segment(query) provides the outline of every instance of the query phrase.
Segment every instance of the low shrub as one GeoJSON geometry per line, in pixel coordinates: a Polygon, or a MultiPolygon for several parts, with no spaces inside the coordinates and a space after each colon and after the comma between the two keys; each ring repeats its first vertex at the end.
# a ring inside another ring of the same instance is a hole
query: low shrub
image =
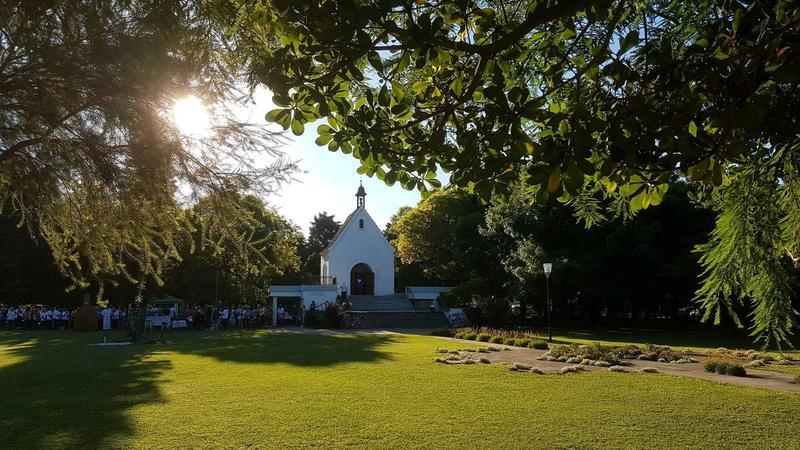
{"type": "Polygon", "coordinates": [[[447,363],[447,360],[445,358],[439,357],[437,357],[433,359],[434,362],[443,363],[447,363]]]}
{"type": "Polygon", "coordinates": [[[574,366],[569,366],[563,367],[560,371],[561,374],[573,373],[577,373],[585,370],[584,368],[578,365],[572,365],[574,366]]]}
{"type": "Polygon", "coordinates": [[[446,358],[449,361],[459,361],[463,358],[458,355],[452,354],[446,358]]]}
{"type": "Polygon", "coordinates": [[[438,329],[434,329],[431,333],[432,336],[448,337],[452,337],[453,335],[452,331],[448,328],[440,328],[438,329]]]}
{"type": "Polygon", "coordinates": [[[565,357],[565,356],[562,356],[555,358],[556,361],[561,362],[566,362],[568,358],[565,357]]]}
{"type": "MultiPolygon", "coordinates": [[[[502,336],[491,336],[488,340],[489,343],[502,344],[506,341],[505,340],[502,336]]],[[[509,338],[509,340],[513,341],[513,339],[509,338]]],[[[508,345],[513,345],[513,343],[512,343],[508,345]]]]}
{"type": "Polygon", "coordinates": [[[340,310],[339,305],[334,302],[328,302],[323,311],[321,319],[322,319],[322,324],[325,328],[332,329],[342,328],[342,314],[340,310]]]}
{"type": "Polygon", "coordinates": [[[540,340],[536,339],[529,342],[528,347],[530,348],[542,350],[548,350],[549,347],[547,342],[543,340],[540,340]]]}
{"type": "Polygon", "coordinates": [[[304,318],[304,326],[310,328],[322,328],[323,324],[321,316],[322,312],[315,309],[310,309],[306,311],[304,318]]]}
{"type": "Polygon", "coordinates": [[[482,353],[487,353],[490,351],[487,348],[483,347],[479,347],[478,349],[477,347],[477,352],[482,353]]]}
{"type": "Polygon", "coordinates": [[[452,338],[453,337],[457,339],[464,339],[465,333],[463,332],[456,332],[458,333],[453,334],[452,338]]]}
{"type": "Polygon", "coordinates": [[[463,360],[463,364],[475,364],[477,361],[471,358],[467,358],[463,360]]]}
{"type": "Polygon", "coordinates": [[[539,374],[544,374],[544,373],[541,369],[535,368],[531,368],[530,372],[532,373],[539,374]]]}
{"type": "Polygon", "coordinates": [[[738,364],[731,363],[726,366],[725,374],[731,376],[743,377],[747,376],[746,370],[743,366],[738,364]]]}
{"type": "Polygon", "coordinates": [[[442,348],[438,348],[437,347],[436,352],[441,354],[448,353],[449,353],[449,350],[442,348]]]}
{"type": "Polygon", "coordinates": [[[658,371],[656,368],[650,367],[645,367],[641,369],[640,372],[647,373],[658,373],[658,371]]]}
{"type": "Polygon", "coordinates": [[[481,363],[486,364],[490,364],[491,362],[488,358],[484,357],[480,357],[478,361],[481,363]]]}
{"type": "Polygon", "coordinates": [[[795,378],[795,382],[796,384],[800,384],[800,375],[797,375],[795,378]]]}
{"type": "Polygon", "coordinates": [[[580,365],[591,365],[595,364],[596,361],[592,359],[584,358],[586,359],[581,360],[580,365]]]}
{"type": "Polygon", "coordinates": [[[505,348],[504,346],[502,350],[506,351],[510,351],[513,349],[510,347],[506,346],[505,348]]]}
{"type": "Polygon", "coordinates": [[[742,366],[738,364],[729,364],[725,371],[725,375],[730,375],[736,377],[747,377],[747,370],[742,366]]]}
{"type": "Polygon", "coordinates": [[[612,366],[609,362],[605,361],[596,361],[594,364],[594,366],[601,367],[623,367],[621,366],[612,366]]]}
{"type": "Polygon", "coordinates": [[[640,356],[639,354],[637,358],[640,360],[646,360],[651,361],[653,360],[650,356],[642,354],[640,356]]]}
{"type": "Polygon", "coordinates": [[[744,366],[733,360],[729,360],[713,359],[711,358],[704,361],[704,368],[706,371],[726,375],[743,377],[747,375],[744,366]]]}
{"type": "Polygon", "coordinates": [[[476,340],[477,336],[477,334],[475,333],[466,333],[463,335],[463,339],[468,340],[476,340]]]}
{"type": "Polygon", "coordinates": [[[579,364],[582,360],[582,358],[575,356],[576,357],[571,357],[566,360],[567,363],[572,364],[579,364]]]}
{"type": "Polygon", "coordinates": [[[490,345],[491,346],[486,347],[487,351],[490,351],[497,352],[502,350],[498,347],[490,345]]]}
{"type": "Polygon", "coordinates": [[[531,341],[530,339],[522,338],[517,338],[516,340],[515,338],[513,344],[508,342],[507,340],[506,344],[509,345],[514,345],[518,347],[527,347],[530,345],[531,341]]]}
{"type": "Polygon", "coordinates": [[[486,333],[480,333],[476,336],[475,340],[482,342],[488,342],[492,337],[490,334],[486,333]]]}
{"type": "Polygon", "coordinates": [[[705,371],[713,373],[716,373],[718,368],[720,365],[721,361],[714,360],[710,359],[707,359],[703,364],[705,371]]]}
{"type": "Polygon", "coordinates": [[[618,372],[622,373],[629,372],[629,371],[626,367],[617,365],[613,365],[615,366],[611,366],[607,369],[611,372],[618,372]]]}

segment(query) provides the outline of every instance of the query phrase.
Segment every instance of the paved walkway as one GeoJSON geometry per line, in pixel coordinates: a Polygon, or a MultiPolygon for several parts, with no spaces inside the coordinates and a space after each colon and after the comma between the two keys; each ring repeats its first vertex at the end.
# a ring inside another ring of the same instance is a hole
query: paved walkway
{"type": "MultiPolygon", "coordinates": [[[[696,363],[676,364],[637,360],[625,360],[630,371],[637,371],[645,367],[652,367],[665,374],[703,379],[728,384],[768,389],[789,392],[800,393],[800,384],[794,383],[794,375],[750,368],[746,369],[748,374],[745,378],[706,372],[702,364],[703,356],[692,354],[691,356],[701,362],[696,363]]],[[[547,351],[515,347],[511,350],[476,354],[482,357],[487,357],[492,363],[511,364],[515,362],[526,364],[539,369],[546,373],[558,373],[562,368],[573,364],[558,362],[541,361],[536,359],[547,351]]],[[[441,338],[463,348],[467,348],[487,345],[486,343],[450,338],[441,338]]],[[[592,366],[580,366],[589,371],[608,370],[608,368],[592,366]]]]}

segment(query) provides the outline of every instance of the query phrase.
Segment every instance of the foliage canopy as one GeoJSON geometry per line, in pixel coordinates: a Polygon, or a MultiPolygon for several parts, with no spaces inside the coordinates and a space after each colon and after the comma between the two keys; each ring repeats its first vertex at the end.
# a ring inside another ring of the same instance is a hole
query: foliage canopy
{"type": "Polygon", "coordinates": [[[268,191],[291,170],[273,149],[280,138],[263,127],[240,122],[229,108],[232,102],[248,98],[239,85],[240,67],[223,50],[223,37],[203,6],[192,2],[139,0],[65,1],[4,2],[0,9],[0,149],[0,209],[11,208],[36,237],[43,238],[52,249],[57,266],[72,277],[79,288],[97,282],[126,280],[142,286],[150,279],[160,283],[165,264],[179,258],[177,247],[182,235],[198,229],[183,213],[181,204],[193,204],[200,198],[211,198],[215,220],[200,224],[200,229],[240,241],[244,236],[235,232],[248,214],[236,197],[239,191],[268,191]],[[176,99],[192,94],[214,109],[214,120],[206,136],[182,136],[169,118],[176,99]],[[266,164],[257,162],[256,155],[273,155],[266,164]]]}
{"type": "Polygon", "coordinates": [[[784,342],[795,323],[795,313],[785,300],[793,295],[788,279],[798,258],[797,168],[800,157],[800,9],[795,1],[561,0],[476,1],[472,0],[415,1],[355,0],[317,2],[276,0],[259,2],[229,1],[218,9],[252,78],[272,88],[278,107],[265,118],[301,135],[309,122],[325,120],[317,129],[317,144],[355,156],[362,162],[358,172],[422,191],[438,187],[437,170],[449,172],[451,184],[471,189],[485,199],[508,196],[514,182],[521,179],[539,203],[554,197],[573,204],[587,224],[602,220],[599,197],[609,198],[614,210],[632,212],[661,203],[669,183],[680,176],[702,186],[697,198],[720,211],[717,230],[709,245],[701,248],[707,270],[698,298],[710,312],[732,302],[752,301],[756,337],[784,342]],[[730,205],[757,200],[750,190],[727,187],[738,176],[744,185],[757,178],[764,188],[785,200],[770,206],[769,233],[751,225],[759,218],[738,215],[734,218],[751,222],[734,234],[726,214],[752,214],[750,210],[729,211],[730,205]],[[721,255],[739,244],[754,266],[770,270],[725,266],[721,255]]]}

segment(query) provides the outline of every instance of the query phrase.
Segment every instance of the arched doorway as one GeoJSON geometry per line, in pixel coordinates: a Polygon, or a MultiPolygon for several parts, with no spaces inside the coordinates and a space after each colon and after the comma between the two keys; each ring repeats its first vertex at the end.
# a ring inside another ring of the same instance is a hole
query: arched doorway
{"type": "Polygon", "coordinates": [[[350,285],[351,295],[374,295],[374,273],[370,267],[370,266],[364,263],[358,263],[351,269],[350,278],[350,285]]]}

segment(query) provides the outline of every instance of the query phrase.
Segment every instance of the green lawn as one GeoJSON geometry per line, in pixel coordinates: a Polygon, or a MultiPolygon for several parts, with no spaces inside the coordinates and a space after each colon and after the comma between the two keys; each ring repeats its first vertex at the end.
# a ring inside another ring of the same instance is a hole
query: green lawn
{"type": "Polygon", "coordinates": [[[166,344],[119,347],[87,347],[101,335],[56,332],[0,333],[0,447],[82,447],[309,447],[520,448],[543,447],[800,447],[799,395],[732,386],[659,374],[587,373],[561,376],[512,373],[497,365],[448,366],[431,362],[435,349],[445,341],[425,336],[361,334],[302,335],[261,332],[173,333],[166,344]]]}

